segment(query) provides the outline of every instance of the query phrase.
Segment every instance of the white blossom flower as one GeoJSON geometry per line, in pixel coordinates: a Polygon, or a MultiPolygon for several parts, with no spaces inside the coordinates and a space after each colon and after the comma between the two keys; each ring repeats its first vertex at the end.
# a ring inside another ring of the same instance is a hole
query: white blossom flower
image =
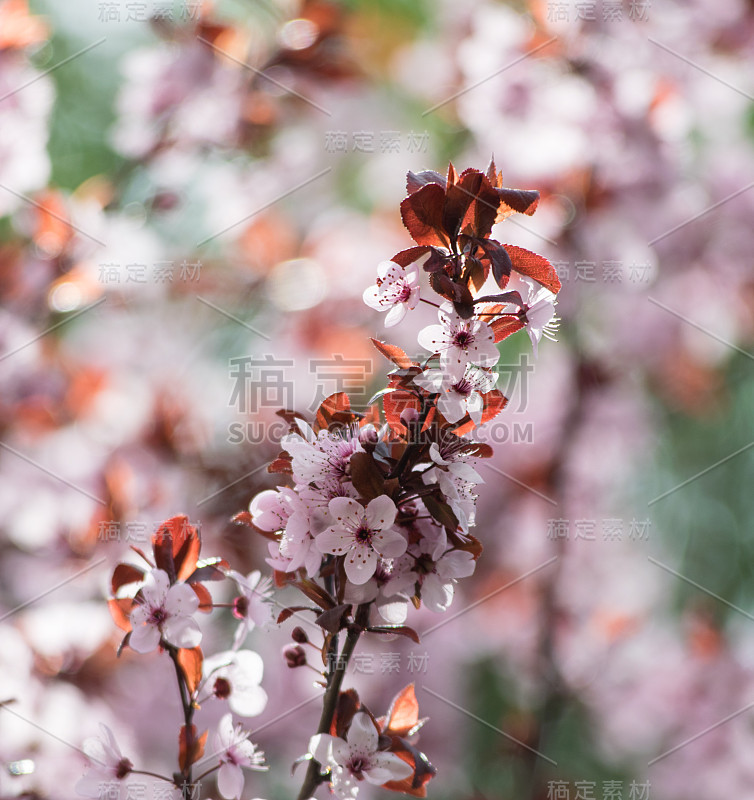
{"type": "Polygon", "coordinates": [[[230,710],[239,716],[250,717],[259,715],[267,705],[267,695],[260,685],[264,668],[263,660],[256,652],[249,650],[230,651],[218,653],[205,659],[203,663],[203,671],[206,684],[211,687],[212,694],[219,699],[227,699],[230,710]]]}
{"type": "Polygon", "coordinates": [[[249,732],[243,730],[241,725],[233,726],[231,712],[221,718],[214,739],[214,749],[220,758],[220,766],[217,777],[217,785],[219,793],[227,800],[237,800],[243,792],[244,782],[243,768],[258,770],[267,770],[264,760],[264,755],[248,738],[249,732]]]}
{"type": "Polygon", "coordinates": [[[338,497],[331,500],[328,507],[334,523],[316,538],[317,545],[323,553],[338,555],[346,554],[345,569],[348,580],[355,584],[364,584],[375,572],[379,556],[390,558],[399,556],[406,550],[407,542],[403,535],[392,527],[398,510],[391,499],[384,494],[372,499],[365,508],[351,498],[338,497]]]}
{"type": "Polygon", "coordinates": [[[538,351],[538,344],[543,335],[553,341],[560,321],[555,314],[556,295],[546,288],[532,279],[512,271],[505,291],[517,291],[520,295],[524,304],[523,308],[525,328],[530,338],[535,358],[538,351]]]}
{"type": "Polygon", "coordinates": [[[75,791],[82,796],[94,798],[100,798],[106,794],[110,797],[119,790],[118,782],[124,779],[133,769],[131,761],[123,756],[109,727],[100,722],[101,737],[91,737],[86,739],[83,744],[83,750],[92,763],[87,773],[75,784],[75,791]]]}
{"type": "Polygon", "coordinates": [[[418,343],[431,352],[440,354],[440,363],[442,369],[459,379],[463,377],[467,364],[489,368],[495,365],[499,359],[499,352],[495,344],[493,331],[488,324],[476,318],[464,319],[457,314],[449,303],[444,303],[438,313],[440,323],[425,327],[418,333],[418,343]]]}
{"type": "Polygon", "coordinates": [[[408,310],[416,307],[420,299],[419,274],[417,267],[413,264],[407,267],[403,267],[391,261],[385,261],[378,264],[378,276],[376,284],[366,289],[363,294],[363,299],[366,305],[380,312],[388,311],[384,324],[386,328],[398,324],[405,316],[408,310]]]}
{"type": "Polygon", "coordinates": [[[468,364],[461,379],[440,369],[428,370],[414,379],[415,383],[433,393],[439,393],[437,408],[448,422],[455,423],[462,419],[467,413],[476,425],[480,425],[485,402],[481,395],[493,389],[498,375],[470,364],[468,364]]]}
{"type": "Polygon", "coordinates": [[[132,627],[129,644],[135,651],[142,653],[150,652],[158,646],[161,639],[178,648],[192,648],[200,645],[202,633],[193,615],[198,610],[199,600],[192,588],[186,583],[177,583],[171,586],[166,571],[159,569],[153,569],[148,573],[140,591],[141,597],[132,611],[130,616],[132,627]]]}
{"type": "Polygon", "coordinates": [[[448,549],[447,535],[443,529],[435,541],[427,537],[410,546],[407,553],[396,563],[394,584],[397,591],[413,594],[417,583],[420,588],[420,597],[426,607],[435,612],[445,612],[454,598],[454,586],[457,579],[467,577],[473,574],[476,564],[470,552],[448,549]]]}
{"type": "Polygon", "coordinates": [[[257,626],[264,628],[272,622],[273,611],[270,599],[272,595],[272,580],[268,577],[262,578],[261,572],[257,570],[250,572],[247,577],[234,570],[228,570],[226,574],[235,582],[240,592],[239,596],[234,601],[233,615],[240,621],[235,633],[233,645],[234,650],[239,649],[249,633],[257,626]]]}
{"type": "Polygon", "coordinates": [[[338,800],[348,800],[357,796],[358,790],[358,782],[364,780],[375,785],[382,785],[391,781],[401,781],[413,774],[413,768],[395,754],[377,750],[379,736],[377,728],[367,713],[360,711],[355,714],[348,731],[346,740],[326,734],[315,735],[310,741],[309,751],[318,762],[331,768],[331,782],[332,790],[338,800]]]}

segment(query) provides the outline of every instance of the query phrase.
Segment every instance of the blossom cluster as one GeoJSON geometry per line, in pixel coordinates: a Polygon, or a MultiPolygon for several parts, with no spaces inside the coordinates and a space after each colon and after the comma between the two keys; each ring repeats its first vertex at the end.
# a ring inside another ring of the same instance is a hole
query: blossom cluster
{"type": "MultiPolygon", "coordinates": [[[[560,283],[551,264],[535,253],[490,239],[493,225],[515,212],[531,214],[537,207],[538,193],[506,189],[493,161],[485,174],[472,168],[458,175],[451,164],[446,178],[434,172],[408,173],[408,196],[401,205],[403,222],[417,244],[378,266],[377,282],[363,293],[365,304],[386,314],[385,327],[395,326],[423,301],[437,308],[438,322],[421,330],[417,342],[429,352],[422,364],[412,361],[399,347],[372,339],[375,346],[394,366],[386,388],[375,396],[364,414],[353,411],[346,393],[333,394],[320,406],[313,424],[294,412],[280,411],[291,426],[269,471],[288,476],[290,483],[254,496],[248,511],[236,518],[269,539],[269,564],[275,571],[277,585],[296,585],[313,603],[324,637],[322,657],[325,664],[335,653],[338,632],[395,634],[419,638],[406,622],[410,605],[444,613],[452,603],[457,581],[472,575],[483,545],[470,532],[475,520],[476,487],[483,482],[473,463],[492,449],[467,435],[497,415],[507,404],[492,370],[499,358],[497,342],[525,328],[535,350],[543,335],[552,335],[556,324],[554,305],[560,283]],[[440,303],[423,298],[422,270],[440,303]],[[374,402],[381,399],[383,414],[374,402]]],[[[434,771],[421,753],[400,760],[404,746],[376,748],[382,732],[376,720],[360,710],[339,737],[323,729],[310,741],[308,784],[328,783],[339,800],[356,797],[360,779],[421,795],[434,771]]],[[[286,653],[290,667],[307,663],[301,644],[286,653]]],[[[306,607],[295,607],[281,613],[281,619],[306,607]]],[[[331,671],[327,680],[328,692],[335,684],[331,671]]]]}

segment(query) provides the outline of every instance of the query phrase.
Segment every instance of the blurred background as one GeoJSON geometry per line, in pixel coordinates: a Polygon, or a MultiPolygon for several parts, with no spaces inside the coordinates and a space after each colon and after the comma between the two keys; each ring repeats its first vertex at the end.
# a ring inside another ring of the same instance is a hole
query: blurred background
{"type": "MultiPolygon", "coordinates": [[[[559,343],[543,342],[536,363],[524,333],[502,343],[501,385],[512,402],[484,434],[496,456],[482,465],[477,535],[486,547],[474,578],[462,582],[448,614],[415,613],[422,641],[367,641],[348,678],[376,714],[404,684],[416,680],[422,715],[430,716],[420,744],[439,771],[428,792],[436,800],[675,800],[754,796],[754,587],[752,583],[754,496],[754,269],[754,5],[744,0],[531,0],[342,0],[220,0],[216,3],[162,0],[3,0],[0,7],[0,700],[16,700],[0,711],[0,797],[69,798],[86,762],[75,748],[104,721],[137,766],[165,773],[174,768],[179,702],[164,658],[115,653],[120,636],[106,609],[110,571],[165,518],[184,512],[203,530],[204,555],[224,555],[243,571],[267,569],[265,543],[228,522],[259,490],[276,485],[264,468],[277,452],[274,410],[283,406],[310,413],[332,391],[350,391],[358,408],[383,384],[388,367],[367,340],[378,335],[416,352],[415,333],[433,317],[420,308],[390,332],[360,298],[380,262],[411,243],[398,215],[407,170],[485,167],[493,154],[507,186],[540,190],[538,214],[498,224],[492,236],[546,255],[561,275],[559,343]]],[[[265,658],[266,712],[247,723],[274,769],[247,775],[245,797],[289,798],[300,780],[288,771],[317,725],[318,709],[310,670],[287,670],[280,655],[293,623],[247,640],[265,658]]],[[[228,647],[234,629],[232,618],[205,628],[205,650],[228,647]]],[[[209,701],[198,714],[199,725],[213,726],[224,709],[209,701]]],[[[171,796],[144,784],[128,793],[132,800],[171,796]]]]}

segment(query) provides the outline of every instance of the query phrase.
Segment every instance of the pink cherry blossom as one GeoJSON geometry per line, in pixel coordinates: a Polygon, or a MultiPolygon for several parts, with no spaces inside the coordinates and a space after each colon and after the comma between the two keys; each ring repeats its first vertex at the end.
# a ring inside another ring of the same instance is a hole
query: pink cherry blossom
{"type": "Polygon", "coordinates": [[[166,572],[160,569],[153,569],[147,575],[135,607],[131,613],[132,630],[129,641],[130,646],[139,653],[151,652],[157,647],[161,639],[178,648],[192,648],[198,646],[202,638],[202,633],[192,615],[199,609],[199,598],[190,586],[184,583],[178,583],[171,586],[166,572]]]}
{"type": "Polygon", "coordinates": [[[331,769],[330,779],[333,792],[338,800],[345,800],[356,797],[358,790],[358,782],[364,780],[375,785],[382,785],[391,781],[400,781],[409,777],[413,772],[413,768],[395,754],[378,750],[379,733],[375,725],[367,713],[361,711],[355,714],[348,731],[346,740],[326,734],[318,734],[310,739],[309,751],[316,760],[331,769]]]}
{"type": "Polygon", "coordinates": [[[494,366],[499,361],[499,353],[495,344],[493,331],[487,323],[475,318],[463,319],[454,311],[451,305],[446,303],[438,312],[440,323],[425,327],[418,333],[418,343],[432,353],[439,353],[441,368],[459,379],[462,378],[468,364],[489,368],[494,366]]]}
{"type": "Polygon", "coordinates": [[[264,760],[264,753],[258,750],[254,744],[248,740],[249,732],[243,730],[241,725],[233,726],[232,719],[232,714],[228,713],[221,718],[214,739],[214,751],[220,754],[220,766],[217,777],[217,785],[219,793],[227,800],[236,800],[241,797],[244,785],[243,768],[257,770],[267,770],[264,760]]]}
{"type": "Polygon", "coordinates": [[[443,529],[434,541],[428,537],[424,537],[416,544],[410,545],[406,553],[396,562],[394,584],[396,591],[412,594],[418,584],[422,601],[427,608],[438,613],[446,611],[454,598],[454,586],[457,579],[470,576],[474,572],[475,562],[472,555],[465,551],[448,549],[447,536],[443,529]]]}
{"type": "Polygon", "coordinates": [[[235,598],[233,613],[240,622],[236,630],[233,645],[234,650],[239,649],[245,640],[249,632],[257,626],[264,628],[272,622],[272,607],[270,601],[272,593],[272,580],[268,577],[262,578],[261,572],[257,570],[250,572],[247,577],[234,570],[230,570],[226,573],[236,584],[240,592],[239,596],[235,598]]]}
{"type": "Polygon", "coordinates": [[[378,276],[376,284],[366,289],[363,294],[363,300],[369,307],[381,312],[388,311],[384,324],[386,328],[398,324],[405,316],[408,310],[415,308],[420,299],[419,274],[416,265],[403,267],[389,260],[378,264],[378,276]]]}
{"type": "Polygon", "coordinates": [[[300,433],[294,433],[283,437],[281,443],[284,449],[291,455],[293,474],[297,484],[315,484],[320,486],[333,480],[343,481],[348,479],[347,470],[350,458],[354,453],[363,451],[359,436],[358,426],[342,429],[336,432],[320,431],[317,436],[307,424],[297,420],[300,433]]]}
{"type": "Polygon", "coordinates": [[[76,792],[84,797],[98,798],[115,791],[119,788],[117,782],[122,780],[132,771],[133,765],[131,761],[123,756],[109,727],[100,722],[101,737],[92,737],[85,740],[83,744],[83,750],[92,763],[86,775],[81,778],[75,785],[76,792]]]}
{"type": "Polygon", "coordinates": [[[249,650],[219,652],[203,661],[203,669],[205,684],[216,698],[228,701],[228,706],[232,712],[244,717],[256,716],[264,711],[267,703],[267,695],[260,685],[264,668],[263,660],[258,653],[249,650]]]}
{"type": "Polygon", "coordinates": [[[359,585],[367,582],[375,573],[379,556],[390,558],[400,556],[406,549],[407,543],[402,534],[392,528],[398,510],[391,499],[384,494],[370,501],[365,508],[351,498],[335,498],[328,503],[334,524],[316,537],[316,543],[322,552],[337,555],[346,554],[345,570],[349,581],[359,585]]]}
{"type": "Polygon", "coordinates": [[[462,419],[467,413],[476,425],[480,425],[485,402],[481,395],[492,390],[497,380],[497,375],[469,363],[461,379],[440,369],[426,371],[413,380],[417,385],[439,395],[436,407],[449,422],[454,423],[462,419]]]}

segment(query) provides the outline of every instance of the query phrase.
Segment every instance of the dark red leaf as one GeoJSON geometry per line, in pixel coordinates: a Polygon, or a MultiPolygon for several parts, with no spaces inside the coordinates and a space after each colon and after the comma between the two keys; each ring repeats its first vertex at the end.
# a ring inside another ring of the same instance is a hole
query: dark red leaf
{"type": "Polygon", "coordinates": [[[516,315],[503,315],[489,324],[493,331],[496,343],[506,338],[524,327],[523,321],[516,315]]]}
{"type": "Polygon", "coordinates": [[[210,614],[213,609],[213,602],[211,594],[205,586],[202,583],[197,582],[189,584],[199,599],[199,611],[210,614]]]}
{"type": "Polygon", "coordinates": [[[360,497],[367,502],[384,493],[384,487],[385,477],[382,471],[371,455],[365,452],[357,452],[352,455],[349,463],[352,484],[358,492],[360,497]]]}
{"type": "Polygon", "coordinates": [[[496,192],[500,200],[500,206],[496,221],[501,221],[514,212],[521,213],[529,216],[533,215],[537,208],[540,196],[538,191],[532,190],[520,190],[508,188],[496,188],[496,192]]]}
{"type": "Polygon", "coordinates": [[[404,738],[396,736],[393,740],[391,751],[414,768],[414,774],[403,781],[392,781],[382,785],[387,789],[404,793],[414,797],[426,797],[426,785],[436,774],[436,769],[428,760],[425,755],[404,738]]]}
{"type": "Polygon", "coordinates": [[[554,293],[558,293],[562,287],[555,269],[547,259],[523,248],[508,244],[504,246],[511,260],[513,268],[521,274],[533,279],[554,293]]]}
{"type": "Polygon", "coordinates": [[[428,183],[401,202],[401,212],[403,223],[417,244],[424,245],[447,247],[449,242],[443,230],[442,219],[445,194],[443,187],[435,183],[428,183]]]}
{"type": "Polygon", "coordinates": [[[349,424],[358,418],[351,410],[350,401],[347,394],[343,392],[339,392],[331,395],[324,400],[317,411],[316,420],[320,430],[329,430],[331,426],[341,427],[349,424]]]}
{"type": "Polygon", "coordinates": [[[431,495],[424,495],[423,500],[424,504],[431,516],[449,532],[454,532],[458,527],[458,521],[449,504],[431,495]]]}
{"type": "Polygon", "coordinates": [[[455,549],[471,553],[471,554],[476,561],[483,552],[483,547],[481,543],[477,538],[470,534],[466,534],[463,539],[457,536],[453,536],[449,537],[453,544],[455,549]]]}
{"type": "Polygon", "coordinates": [[[292,475],[292,458],[287,452],[281,451],[277,458],[271,462],[267,468],[268,473],[279,473],[292,475]]]}
{"type": "Polygon", "coordinates": [[[350,604],[339,604],[321,614],[316,618],[315,622],[324,630],[332,634],[338,633],[344,627],[344,618],[351,608],[350,604]]]}
{"type": "Polygon", "coordinates": [[[497,172],[494,157],[492,157],[487,169],[486,174],[487,178],[494,187],[498,188],[502,186],[502,172],[497,172]]]}
{"type": "Polygon", "coordinates": [[[160,525],[152,537],[152,542],[156,566],[168,573],[172,585],[178,580],[183,580],[195,570],[201,546],[200,538],[197,529],[189,524],[189,518],[185,515],[178,515],[167,520],[160,525]]]}
{"type": "Polygon", "coordinates": [[[307,606],[292,606],[283,609],[278,616],[277,620],[277,624],[280,624],[290,618],[294,613],[298,613],[304,611],[311,611],[315,613],[319,613],[319,609],[313,609],[307,606]]]}
{"type": "Polygon", "coordinates": [[[460,232],[466,235],[479,238],[488,237],[495,222],[499,204],[499,198],[495,189],[485,175],[476,170],[468,169],[461,174],[459,181],[459,186],[474,197],[469,205],[460,223],[460,232]]]}
{"type": "Polygon", "coordinates": [[[143,570],[130,564],[124,563],[120,563],[115,568],[111,580],[111,588],[113,594],[117,594],[118,590],[123,586],[143,581],[145,574],[143,570]]]}
{"type": "Polygon", "coordinates": [[[179,735],[179,765],[181,770],[184,771],[192,764],[199,760],[203,756],[208,733],[206,730],[200,737],[197,737],[197,730],[195,725],[191,725],[190,733],[188,736],[185,724],[181,729],[179,735]]]}
{"type": "Polygon", "coordinates": [[[122,630],[128,632],[132,631],[132,626],[130,620],[130,614],[134,605],[134,601],[130,598],[109,599],[108,605],[111,615],[116,625],[122,630]]]}
{"type": "Polygon", "coordinates": [[[296,587],[323,610],[333,608],[336,604],[334,600],[326,590],[310,579],[305,579],[301,581],[292,582],[292,585],[296,587]]]}
{"type": "Polygon", "coordinates": [[[373,633],[388,634],[396,634],[406,636],[418,644],[420,641],[419,637],[416,631],[408,626],[402,625],[387,625],[383,626],[376,626],[367,628],[368,631],[373,633]]]}
{"type": "Polygon", "coordinates": [[[392,257],[391,261],[405,268],[405,267],[419,259],[423,255],[427,253],[430,249],[428,246],[416,246],[401,251],[392,257]]]}
{"type": "Polygon", "coordinates": [[[189,694],[193,695],[202,678],[203,653],[200,646],[189,649],[179,649],[177,655],[177,660],[185,679],[189,694]]]}
{"type": "Polygon", "coordinates": [[[486,259],[490,263],[493,276],[500,289],[504,289],[511,273],[512,265],[511,259],[506,249],[495,240],[486,239],[477,241],[479,246],[483,252],[486,259]]]}
{"type": "Polygon", "coordinates": [[[456,311],[462,318],[467,319],[474,315],[474,304],[473,297],[467,286],[463,284],[455,282],[443,272],[431,272],[430,279],[430,284],[436,293],[452,302],[456,311]]]}
{"type": "Polygon", "coordinates": [[[408,194],[412,194],[420,189],[430,183],[438,184],[444,188],[446,184],[445,178],[437,172],[432,170],[426,170],[416,173],[410,171],[407,173],[406,186],[408,194]]]}
{"type": "Polygon", "coordinates": [[[226,577],[226,571],[230,566],[227,561],[218,557],[210,559],[204,559],[198,563],[197,568],[186,580],[190,583],[202,581],[213,581],[224,580],[226,577]]]}
{"type": "Polygon", "coordinates": [[[415,364],[400,347],[371,338],[371,340],[377,350],[390,361],[402,369],[409,368],[415,364]]]}
{"type": "Polygon", "coordinates": [[[392,701],[385,720],[385,725],[381,726],[381,732],[390,736],[405,736],[419,723],[419,707],[415,692],[414,684],[412,683],[399,692],[392,701]]]}
{"type": "Polygon", "coordinates": [[[330,735],[345,739],[352,720],[354,716],[361,706],[360,700],[357,692],[353,688],[339,693],[335,711],[330,729],[330,735]]]}

